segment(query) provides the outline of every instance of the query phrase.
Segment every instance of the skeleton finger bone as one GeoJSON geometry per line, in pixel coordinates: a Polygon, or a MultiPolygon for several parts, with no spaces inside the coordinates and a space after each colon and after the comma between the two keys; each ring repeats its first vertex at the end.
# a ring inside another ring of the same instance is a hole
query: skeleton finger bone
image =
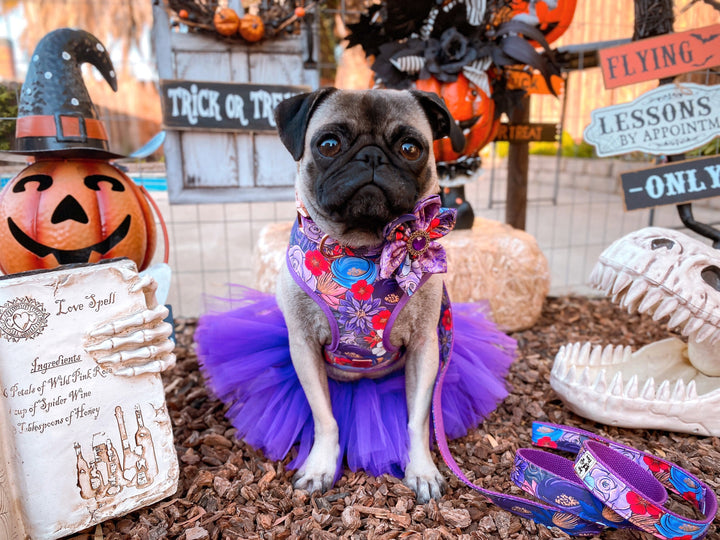
{"type": "Polygon", "coordinates": [[[172,325],[166,322],[164,322],[155,327],[147,329],[143,329],[124,336],[115,336],[91,345],[86,346],[86,350],[90,353],[115,350],[134,345],[144,345],[158,340],[162,338],[167,339],[172,333],[172,325]]]}
{"type": "Polygon", "coordinates": [[[163,320],[168,316],[169,312],[168,308],[163,305],[159,305],[154,308],[137,313],[123,319],[113,321],[99,326],[90,331],[88,335],[91,338],[103,336],[112,336],[123,332],[134,327],[151,324],[163,320]]]}
{"type": "Polygon", "coordinates": [[[138,280],[132,284],[129,290],[131,292],[137,292],[143,290],[146,292],[152,292],[154,293],[157,288],[157,283],[153,277],[149,275],[140,275],[138,280]]]}
{"type": "Polygon", "coordinates": [[[166,340],[157,345],[150,345],[135,349],[119,351],[96,360],[100,365],[104,367],[109,364],[133,363],[142,364],[140,361],[150,359],[170,353],[174,349],[174,345],[170,340],[166,340]]]}
{"type": "Polygon", "coordinates": [[[137,366],[125,367],[114,372],[115,375],[120,376],[135,376],[148,373],[158,373],[167,369],[175,365],[176,361],[175,355],[171,353],[151,362],[137,366]]]}

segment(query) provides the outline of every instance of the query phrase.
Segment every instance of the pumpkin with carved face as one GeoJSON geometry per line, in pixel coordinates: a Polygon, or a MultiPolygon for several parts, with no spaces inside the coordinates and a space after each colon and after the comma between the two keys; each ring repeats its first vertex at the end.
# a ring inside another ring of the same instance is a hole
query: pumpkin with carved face
{"type": "Polygon", "coordinates": [[[463,156],[474,156],[495,137],[500,121],[495,118],[495,105],[493,100],[481,89],[467,79],[464,75],[460,74],[455,82],[441,82],[433,77],[417,80],[415,84],[416,88],[423,91],[434,93],[442,97],[447,107],[462,130],[465,137],[466,143],[462,152],[454,152],[449,137],[434,142],[434,150],[436,162],[455,162],[463,156]]]}
{"type": "Polygon", "coordinates": [[[154,253],[156,238],[155,224],[151,209],[140,188],[128,177],[105,160],[85,159],[45,159],[40,159],[23,170],[0,192],[0,270],[7,273],[54,267],[62,264],[91,262],[117,257],[127,257],[133,260],[141,271],[148,266],[154,253]]]}

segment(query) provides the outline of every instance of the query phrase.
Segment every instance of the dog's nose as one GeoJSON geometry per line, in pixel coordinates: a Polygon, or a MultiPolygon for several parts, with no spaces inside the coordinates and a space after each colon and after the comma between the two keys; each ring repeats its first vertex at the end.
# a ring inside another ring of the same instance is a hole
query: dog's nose
{"type": "Polygon", "coordinates": [[[364,148],[356,154],[356,160],[363,161],[367,163],[374,168],[379,165],[387,163],[387,159],[384,153],[381,149],[375,146],[369,146],[364,148]]]}

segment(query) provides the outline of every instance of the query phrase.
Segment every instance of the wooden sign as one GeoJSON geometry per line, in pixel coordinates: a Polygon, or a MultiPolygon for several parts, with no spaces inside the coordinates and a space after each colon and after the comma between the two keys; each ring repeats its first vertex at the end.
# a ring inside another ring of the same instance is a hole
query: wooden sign
{"type": "Polygon", "coordinates": [[[591,114],[591,122],[584,131],[584,139],[595,146],[598,156],[603,157],[638,151],[657,155],[682,153],[700,146],[720,135],[720,86],[706,86],[689,83],[681,85],[663,85],[642,95],[632,102],[593,110],[591,114]]]}
{"type": "Polygon", "coordinates": [[[551,123],[507,124],[509,123],[501,123],[494,141],[523,142],[554,142],[558,140],[557,128],[557,124],[551,123]]]}
{"type": "Polygon", "coordinates": [[[191,130],[240,131],[276,131],[273,112],[278,103],[284,99],[301,93],[311,91],[310,87],[207,82],[178,80],[160,80],[160,90],[163,114],[163,126],[170,129],[191,130]]]}
{"type": "Polygon", "coordinates": [[[609,89],[640,82],[669,77],[714,66],[720,65],[720,23],[710,26],[678,33],[672,33],[633,42],[599,51],[600,61],[605,87],[609,89]]]}
{"type": "MultiPolygon", "coordinates": [[[[544,77],[539,73],[516,69],[509,69],[507,72],[507,88],[511,90],[521,89],[526,91],[528,94],[547,95],[553,95],[548,86],[544,77]]],[[[560,77],[556,75],[551,75],[551,82],[555,95],[560,95],[564,89],[564,80],[560,77]]]]}
{"type": "Polygon", "coordinates": [[[626,209],[633,210],[671,204],[678,204],[720,195],[720,155],[714,157],[675,162],[647,169],[628,172],[620,174],[624,193],[626,209]]]}

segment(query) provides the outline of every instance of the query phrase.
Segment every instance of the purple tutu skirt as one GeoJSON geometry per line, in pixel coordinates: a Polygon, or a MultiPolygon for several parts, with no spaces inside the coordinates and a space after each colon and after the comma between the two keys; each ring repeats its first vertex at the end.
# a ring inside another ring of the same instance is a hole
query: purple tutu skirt
{"type": "MultiPolygon", "coordinates": [[[[302,466],[312,446],[314,429],[310,408],[291,361],[286,324],[274,296],[243,287],[235,287],[232,298],[223,300],[224,312],[211,310],[200,319],[195,336],[201,370],[211,391],[228,406],[226,415],[237,430],[237,436],[273,460],[281,460],[292,451],[296,453],[288,467],[297,468],[302,466]]],[[[408,439],[404,371],[400,370],[380,379],[364,379],[354,382],[339,382],[329,378],[329,387],[334,415],[339,427],[340,456],[336,477],[340,476],[345,464],[353,471],[362,469],[376,476],[388,473],[402,478],[407,458],[408,439]]],[[[515,355],[516,342],[500,330],[486,317],[487,305],[479,303],[453,304],[454,346],[442,393],[442,410],[446,434],[450,439],[462,436],[481,422],[507,394],[504,377],[515,355]]]]}

